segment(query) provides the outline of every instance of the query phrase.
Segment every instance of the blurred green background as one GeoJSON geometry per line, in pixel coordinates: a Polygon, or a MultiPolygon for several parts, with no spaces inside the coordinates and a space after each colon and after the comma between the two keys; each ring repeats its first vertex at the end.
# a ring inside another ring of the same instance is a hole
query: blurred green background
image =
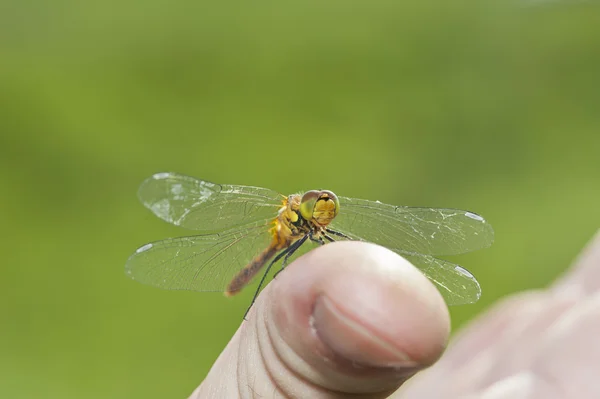
{"type": "Polygon", "coordinates": [[[517,290],[543,287],[562,272],[600,225],[600,30],[598,6],[582,3],[510,2],[501,5],[474,1],[372,2],[210,3],[190,1],[3,1],[0,10],[0,210],[2,265],[0,271],[0,398],[165,398],[186,397],[198,384],[238,326],[252,291],[230,300],[219,295],[162,291],[128,280],[122,271],[127,257],[141,244],[170,236],[190,234],[157,220],[137,202],[136,191],[140,181],[158,171],[175,171],[218,182],[263,186],[287,193],[323,187],[344,195],[406,205],[465,208],[483,214],[496,230],[496,243],[489,249],[455,258],[478,277],[484,292],[479,304],[451,309],[455,328],[501,297],[517,290]]]}

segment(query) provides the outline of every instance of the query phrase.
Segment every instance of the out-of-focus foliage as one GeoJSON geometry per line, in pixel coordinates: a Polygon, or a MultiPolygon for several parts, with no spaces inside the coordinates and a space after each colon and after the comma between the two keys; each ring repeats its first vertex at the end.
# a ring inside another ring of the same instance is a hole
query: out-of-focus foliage
{"type": "Polygon", "coordinates": [[[177,171],[213,181],[269,187],[285,193],[323,187],[344,195],[398,204],[464,208],[483,214],[497,230],[493,248],[456,258],[479,278],[484,294],[479,304],[453,309],[454,325],[464,322],[498,298],[514,291],[545,286],[561,273],[600,224],[600,38],[599,9],[591,3],[491,2],[323,2],[247,3],[182,1],[7,1],[0,6],[0,213],[2,265],[0,271],[0,396],[4,398],[139,398],[185,397],[199,383],[240,322],[252,291],[230,300],[219,295],[163,291],[138,284],[125,278],[122,267],[129,254],[144,242],[187,233],[156,220],[137,201],[135,194],[140,181],[156,171],[177,171]]]}

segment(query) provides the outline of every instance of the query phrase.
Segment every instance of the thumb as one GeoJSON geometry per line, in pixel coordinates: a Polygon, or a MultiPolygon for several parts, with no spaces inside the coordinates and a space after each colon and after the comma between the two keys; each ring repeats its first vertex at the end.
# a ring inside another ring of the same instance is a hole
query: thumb
{"type": "Polygon", "coordinates": [[[316,249],[296,260],[263,291],[249,315],[249,320],[240,327],[192,398],[285,397],[335,398],[353,394],[358,398],[385,398],[417,371],[430,365],[437,360],[445,348],[449,332],[449,316],[443,299],[426,277],[405,260],[390,250],[371,244],[359,242],[336,242],[316,249]]]}

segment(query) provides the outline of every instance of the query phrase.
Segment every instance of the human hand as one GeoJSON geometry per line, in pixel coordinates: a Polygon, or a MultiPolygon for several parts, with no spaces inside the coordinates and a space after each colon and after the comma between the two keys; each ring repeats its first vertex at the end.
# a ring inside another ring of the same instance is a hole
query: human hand
{"type": "Polygon", "coordinates": [[[412,380],[397,398],[528,399],[595,399],[600,398],[600,386],[597,382],[600,370],[600,231],[574,263],[570,270],[547,289],[516,294],[503,300],[471,324],[458,336],[438,363],[412,380]]]}
{"type": "Polygon", "coordinates": [[[443,300],[432,284],[413,266],[389,250],[371,244],[344,242],[326,245],[300,258],[266,288],[250,313],[248,322],[244,322],[192,398],[284,397],[299,398],[461,398],[504,399],[599,398],[600,390],[593,380],[600,366],[600,294],[593,295],[600,287],[600,234],[576,263],[574,269],[548,290],[515,295],[502,302],[466,329],[437,364],[397,391],[398,387],[420,370],[434,363],[444,350],[449,332],[449,317],[443,300]]]}

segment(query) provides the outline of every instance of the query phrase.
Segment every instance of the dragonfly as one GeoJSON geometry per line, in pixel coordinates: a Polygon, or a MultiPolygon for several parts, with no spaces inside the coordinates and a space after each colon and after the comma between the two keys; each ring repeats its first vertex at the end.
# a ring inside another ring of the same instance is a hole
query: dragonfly
{"type": "Polygon", "coordinates": [[[282,259],[280,273],[291,260],[314,247],[341,240],[353,240],[370,242],[389,248],[415,265],[436,286],[448,305],[474,304],[481,296],[481,288],[475,277],[465,268],[439,257],[460,254],[488,247],[493,243],[493,227],[477,214],[465,210],[419,207],[394,206],[375,201],[338,196],[329,190],[314,190],[286,196],[269,189],[251,186],[218,184],[177,173],[165,172],[155,174],[144,181],[138,191],[138,196],[143,205],[159,218],[171,224],[199,232],[195,235],[165,239],[140,246],[128,259],[125,269],[128,276],[142,283],[165,289],[210,292],[221,292],[228,296],[238,294],[267,265],[244,319],[254,303],[273,265],[282,259]]]}

